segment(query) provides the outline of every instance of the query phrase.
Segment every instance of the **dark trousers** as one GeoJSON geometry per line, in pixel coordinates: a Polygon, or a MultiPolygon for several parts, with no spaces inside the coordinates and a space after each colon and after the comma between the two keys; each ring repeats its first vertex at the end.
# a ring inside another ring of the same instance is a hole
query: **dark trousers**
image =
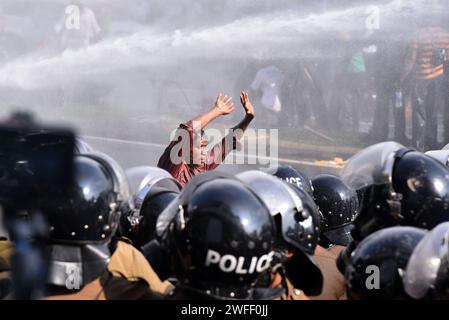
{"type": "Polygon", "coordinates": [[[407,141],[405,133],[406,128],[405,115],[404,100],[401,106],[395,106],[395,91],[393,85],[393,81],[386,81],[382,79],[384,81],[377,81],[376,86],[376,105],[371,133],[372,135],[372,140],[377,141],[387,141],[389,134],[389,124],[390,108],[393,108],[394,126],[394,140],[403,144],[407,144],[407,141]]]}
{"type": "Polygon", "coordinates": [[[415,80],[413,85],[411,94],[412,98],[413,118],[413,138],[414,146],[419,150],[425,151],[429,150],[438,149],[437,135],[438,133],[438,105],[439,99],[443,97],[444,89],[444,80],[442,76],[431,80],[415,80]]]}

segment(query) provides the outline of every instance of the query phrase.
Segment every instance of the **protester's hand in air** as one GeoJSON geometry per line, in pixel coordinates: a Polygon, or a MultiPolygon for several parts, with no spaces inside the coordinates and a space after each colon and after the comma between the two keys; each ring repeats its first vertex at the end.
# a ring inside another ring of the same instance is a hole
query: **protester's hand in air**
{"type": "Polygon", "coordinates": [[[218,110],[221,115],[227,115],[233,112],[234,111],[234,107],[232,99],[232,97],[224,96],[220,93],[215,103],[215,108],[218,110]]]}
{"type": "Polygon", "coordinates": [[[254,118],[255,114],[254,108],[250,100],[247,92],[242,91],[240,95],[240,99],[241,103],[245,110],[247,115],[253,116],[254,118]]]}

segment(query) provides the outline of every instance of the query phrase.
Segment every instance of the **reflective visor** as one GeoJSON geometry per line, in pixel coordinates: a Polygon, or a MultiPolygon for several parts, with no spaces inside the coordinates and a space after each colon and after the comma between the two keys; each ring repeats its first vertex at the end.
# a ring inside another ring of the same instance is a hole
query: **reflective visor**
{"type": "Polygon", "coordinates": [[[415,249],[408,262],[403,278],[404,288],[407,294],[416,299],[420,299],[426,296],[429,289],[435,285],[442,258],[448,255],[449,222],[438,225],[423,238],[415,249]]]}
{"type": "Polygon", "coordinates": [[[370,185],[377,184],[382,184],[389,183],[391,178],[392,163],[388,166],[389,162],[394,161],[394,156],[395,152],[404,147],[400,144],[395,142],[383,142],[371,146],[362,150],[349,159],[347,163],[342,170],[340,174],[343,181],[352,189],[357,190],[370,185]]]}

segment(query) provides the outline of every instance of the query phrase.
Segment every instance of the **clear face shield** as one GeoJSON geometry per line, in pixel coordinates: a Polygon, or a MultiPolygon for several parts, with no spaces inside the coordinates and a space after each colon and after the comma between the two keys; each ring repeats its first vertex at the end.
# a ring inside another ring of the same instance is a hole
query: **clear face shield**
{"type": "Polygon", "coordinates": [[[360,211],[354,222],[354,228],[351,232],[355,240],[359,241],[373,232],[387,226],[395,225],[404,218],[401,213],[401,203],[402,195],[395,192],[392,182],[393,168],[398,157],[400,157],[401,150],[408,151],[405,147],[395,142],[383,142],[369,147],[361,151],[352,157],[345,166],[341,173],[342,180],[350,187],[361,193],[360,211]]]}
{"type": "Polygon", "coordinates": [[[178,181],[171,176],[167,171],[156,167],[134,167],[126,170],[126,174],[130,183],[134,201],[134,205],[135,207],[132,213],[127,218],[132,228],[135,227],[139,224],[141,217],[140,211],[146,196],[157,191],[156,190],[164,189],[178,193],[181,191],[181,187],[178,181]]]}
{"type": "Polygon", "coordinates": [[[135,167],[130,168],[125,171],[127,178],[129,182],[130,189],[132,194],[135,195],[148,184],[150,180],[157,178],[173,178],[167,171],[160,168],[147,166],[141,166],[135,167]]]}
{"type": "Polygon", "coordinates": [[[437,150],[427,151],[425,154],[435,159],[443,164],[443,165],[448,166],[449,166],[449,149],[445,149],[441,150],[437,150]]]}
{"type": "Polygon", "coordinates": [[[340,175],[344,182],[351,188],[355,190],[358,190],[371,185],[391,184],[392,180],[392,173],[394,162],[395,153],[405,147],[400,144],[395,142],[383,142],[371,146],[362,150],[350,158],[342,170],[340,175]]]}
{"type": "MultiPolygon", "coordinates": [[[[449,222],[438,225],[423,238],[415,249],[408,262],[403,278],[403,283],[405,292],[414,299],[421,299],[426,296],[430,289],[435,288],[439,272],[444,259],[448,260],[449,248],[449,222]]],[[[445,265],[447,266],[448,262],[446,261],[445,265]]]]}

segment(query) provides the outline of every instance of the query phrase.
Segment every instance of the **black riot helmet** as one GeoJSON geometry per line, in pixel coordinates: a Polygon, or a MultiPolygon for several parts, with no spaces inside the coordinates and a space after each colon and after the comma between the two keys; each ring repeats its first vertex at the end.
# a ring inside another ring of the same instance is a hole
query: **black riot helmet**
{"type": "Polygon", "coordinates": [[[313,197],[313,187],[310,179],[305,173],[301,172],[293,167],[289,165],[280,165],[278,166],[270,167],[262,171],[275,176],[303,190],[307,192],[311,196],[313,197]]]}
{"type": "Polygon", "coordinates": [[[339,177],[333,175],[323,174],[317,176],[311,181],[314,189],[314,199],[319,208],[323,218],[321,225],[320,245],[327,248],[332,245],[336,245],[347,246],[352,239],[350,232],[353,226],[352,222],[357,214],[358,208],[358,200],[357,193],[346,185],[339,177]]]}
{"type": "Polygon", "coordinates": [[[195,177],[187,184],[179,195],[160,215],[157,224],[158,237],[162,245],[167,249],[173,276],[178,281],[177,288],[187,288],[210,297],[221,299],[249,299],[252,295],[254,284],[259,276],[270,268],[273,257],[273,245],[275,234],[274,222],[265,204],[251,189],[238,179],[232,176],[217,172],[207,172],[195,177]]]}
{"type": "Polygon", "coordinates": [[[432,229],[420,242],[414,250],[408,262],[403,278],[403,283],[405,291],[408,295],[415,299],[428,299],[449,300],[449,222],[445,222],[432,229]]]}
{"type": "Polygon", "coordinates": [[[249,185],[266,204],[275,220],[278,232],[276,245],[278,250],[283,251],[287,250],[293,252],[293,257],[283,262],[286,267],[287,275],[294,286],[298,289],[302,289],[307,295],[317,295],[321,293],[322,287],[322,273],[311,257],[314,253],[318,241],[320,226],[319,221],[316,217],[317,208],[312,199],[306,192],[268,174],[260,171],[253,170],[240,173],[236,176],[249,185]]]}
{"type": "Polygon", "coordinates": [[[358,215],[354,221],[353,237],[356,241],[360,241],[368,235],[383,228],[396,225],[411,226],[430,229],[438,224],[449,220],[449,172],[445,166],[438,161],[425,154],[406,148],[396,142],[384,142],[369,147],[361,151],[350,159],[341,172],[342,179],[350,188],[363,190],[363,196],[358,215]]]}
{"type": "Polygon", "coordinates": [[[426,234],[425,230],[413,227],[391,227],[375,232],[363,240],[352,253],[349,263],[345,273],[346,291],[349,299],[355,300],[378,299],[376,300],[407,299],[411,299],[404,291],[402,280],[402,274],[413,251],[419,242],[426,234]]]}
{"type": "Polygon", "coordinates": [[[68,197],[62,197],[58,200],[43,206],[42,210],[50,227],[50,242],[55,243],[80,245],[85,244],[95,244],[106,243],[114,234],[118,226],[120,215],[132,210],[133,206],[126,177],[120,167],[113,159],[102,153],[91,153],[75,156],[74,163],[75,168],[74,181],[68,197]]]}
{"type": "Polygon", "coordinates": [[[180,183],[169,174],[169,173],[162,169],[154,167],[134,167],[126,170],[126,174],[132,190],[135,205],[135,209],[127,215],[122,216],[120,227],[121,235],[125,236],[131,240],[134,246],[139,248],[152,240],[156,237],[156,223],[158,218],[161,213],[176,197],[179,193],[181,189],[180,183]]]}
{"type": "Polygon", "coordinates": [[[269,209],[272,217],[280,216],[281,222],[280,231],[281,240],[288,245],[313,255],[318,239],[319,233],[316,232],[316,226],[309,211],[303,210],[303,204],[299,196],[285,183],[261,171],[252,170],[243,172],[236,176],[250,186],[265,203],[269,209]]]}
{"type": "Polygon", "coordinates": [[[443,222],[449,221],[449,172],[445,166],[428,156],[418,152],[408,152],[395,165],[393,177],[393,186],[396,191],[402,195],[402,209],[404,220],[404,224],[430,229],[443,222]]]}

